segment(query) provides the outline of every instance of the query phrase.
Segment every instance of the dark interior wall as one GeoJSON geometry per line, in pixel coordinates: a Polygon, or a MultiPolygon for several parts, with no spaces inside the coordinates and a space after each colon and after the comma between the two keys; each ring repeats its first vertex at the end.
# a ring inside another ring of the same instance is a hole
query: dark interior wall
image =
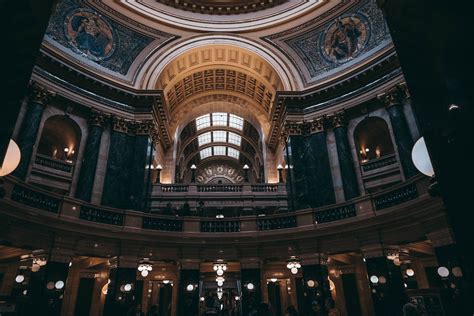
{"type": "Polygon", "coordinates": [[[79,286],[76,301],[75,312],[74,316],[88,316],[89,314],[92,302],[92,296],[94,287],[95,279],[87,278],[80,278],[79,286]]]}
{"type": "Polygon", "coordinates": [[[346,306],[347,314],[349,316],[361,316],[361,309],[360,302],[356,280],[356,274],[343,274],[341,275],[343,287],[346,306]]]}

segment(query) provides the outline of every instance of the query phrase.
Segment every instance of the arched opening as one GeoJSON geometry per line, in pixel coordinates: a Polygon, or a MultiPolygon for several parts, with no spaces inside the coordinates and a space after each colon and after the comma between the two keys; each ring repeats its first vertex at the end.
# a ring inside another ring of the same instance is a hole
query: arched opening
{"type": "Polygon", "coordinates": [[[394,148],[387,123],[383,119],[376,117],[369,117],[360,122],[357,126],[354,132],[354,138],[360,162],[363,163],[389,156],[394,154],[394,148]]]}
{"type": "Polygon", "coordinates": [[[77,158],[78,150],[81,139],[81,131],[76,122],[67,116],[61,116],[52,116],[45,121],[38,147],[37,154],[57,160],[67,162],[73,164],[77,158]]]}

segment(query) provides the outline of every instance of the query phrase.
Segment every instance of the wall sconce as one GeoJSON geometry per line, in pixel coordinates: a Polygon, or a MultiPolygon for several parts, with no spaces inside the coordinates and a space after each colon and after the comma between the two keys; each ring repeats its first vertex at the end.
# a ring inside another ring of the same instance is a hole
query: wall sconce
{"type": "Polygon", "coordinates": [[[278,181],[279,183],[283,183],[283,177],[282,173],[283,167],[280,163],[277,167],[278,173],[278,181]]]}
{"type": "Polygon", "coordinates": [[[196,181],[196,170],[197,168],[195,164],[192,164],[190,168],[192,173],[191,176],[191,183],[195,183],[196,181]]]}
{"type": "Polygon", "coordinates": [[[243,181],[248,182],[249,182],[248,172],[250,168],[246,163],[243,167],[244,173],[244,178],[245,180],[243,181]]]}

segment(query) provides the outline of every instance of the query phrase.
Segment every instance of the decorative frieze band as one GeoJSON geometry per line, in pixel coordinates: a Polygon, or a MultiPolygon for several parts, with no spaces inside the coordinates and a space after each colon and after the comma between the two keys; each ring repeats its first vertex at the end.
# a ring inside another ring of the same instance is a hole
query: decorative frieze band
{"type": "Polygon", "coordinates": [[[112,130],[120,132],[135,135],[151,135],[154,128],[154,124],[153,121],[132,121],[128,120],[115,116],[112,119],[112,130]]]}
{"type": "Polygon", "coordinates": [[[97,125],[95,126],[105,127],[111,117],[102,112],[92,109],[89,116],[88,121],[89,125],[97,125]]]}

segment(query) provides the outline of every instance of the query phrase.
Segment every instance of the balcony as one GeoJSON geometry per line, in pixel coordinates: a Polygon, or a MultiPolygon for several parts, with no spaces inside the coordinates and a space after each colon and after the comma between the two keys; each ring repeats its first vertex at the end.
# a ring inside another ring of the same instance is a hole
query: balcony
{"type": "Polygon", "coordinates": [[[222,214],[226,216],[254,215],[261,214],[279,213],[288,211],[288,198],[285,184],[191,184],[187,185],[183,184],[157,184],[153,186],[149,205],[150,212],[158,214],[179,214],[184,205],[186,205],[185,213],[189,215],[210,216],[214,217],[222,214]]]}
{"type": "Polygon", "coordinates": [[[29,182],[52,188],[54,191],[66,194],[69,192],[73,176],[75,164],[74,163],[62,160],[55,159],[51,157],[39,154],[36,154],[32,167],[29,182]]]}
{"type": "MultiPolygon", "coordinates": [[[[169,240],[185,238],[206,239],[218,234],[224,238],[239,235],[239,240],[259,236],[263,239],[266,234],[282,236],[288,234],[293,237],[300,235],[306,238],[312,234],[336,234],[343,230],[377,229],[378,225],[385,223],[391,228],[396,221],[398,226],[403,221],[411,222],[413,217],[426,218],[439,214],[442,204],[440,198],[432,198],[427,194],[429,179],[422,176],[417,177],[376,194],[369,194],[347,202],[314,209],[307,209],[279,214],[259,215],[214,218],[193,216],[170,216],[146,213],[129,210],[125,211],[91,204],[65,196],[52,193],[19,181],[12,177],[5,178],[3,186],[5,195],[0,201],[0,211],[4,217],[12,217],[25,221],[38,222],[47,227],[75,227],[75,231],[83,231],[89,234],[116,233],[118,239],[133,236],[156,238],[156,234],[164,234],[169,240]]],[[[254,192],[251,185],[242,185],[242,192],[216,192],[233,201],[244,195],[249,195],[256,199],[260,199],[262,195],[269,195],[269,192],[254,192]]],[[[196,185],[190,185],[187,192],[174,192],[170,193],[186,197],[206,195],[211,192],[198,192],[196,185]]],[[[282,191],[270,192],[284,196],[282,191]]],[[[257,190],[274,190],[272,185],[272,189],[262,189],[262,184],[257,190]]],[[[156,191],[162,192],[160,186],[155,186],[156,191]]],[[[275,186],[281,189],[281,184],[275,186]]]]}
{"type": "Polygon", "coordinates": [[[388,185],[392,185],[398,182],[402,181],[402,178],[399,165],[395,154],[391,154],[380,158],[367,161],[360,164],[361,173],[365,188],[369,191],[377,187],[383,187],[388,185]]]}

